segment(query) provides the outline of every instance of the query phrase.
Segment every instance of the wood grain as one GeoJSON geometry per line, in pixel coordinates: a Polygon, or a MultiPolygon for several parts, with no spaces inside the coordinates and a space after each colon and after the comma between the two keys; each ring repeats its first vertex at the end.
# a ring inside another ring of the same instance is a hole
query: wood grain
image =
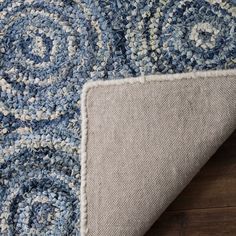
{"type": "Polygon", "coordinates": [[[161,219],[157,222],[155,227],[152,228],[147,236],[155,235],[160,236],[209,236],[221,236],[225,235],[234,236],[236,235],[236,208],[227,207],[225,208],[197,209],[174,212],[168,212],[164,213],[161,219]]]}
{"type": "Polygon", "coordinates": [[[227,140],[210,160],[174,202],[168,208],[145,236],[213,236],[222,236],[226,235],[231,236],[236,236],[236,132],[234,132],[232,136],[227,140]]]}

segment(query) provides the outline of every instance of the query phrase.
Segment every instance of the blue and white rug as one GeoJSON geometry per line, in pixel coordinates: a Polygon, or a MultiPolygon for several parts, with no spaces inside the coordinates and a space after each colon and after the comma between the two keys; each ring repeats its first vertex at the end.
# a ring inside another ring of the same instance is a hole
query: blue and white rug
{"type": "Polygon", "coordinates": [[[104,80],[139,76],[144,74],[177,73],[199,70],[225,69],[236,68],[236,0],[230,0],[114,0],[0,0],[0,235],[80,235],[80,101],[81,89],[86,81],[100,79],[104,80]]]}

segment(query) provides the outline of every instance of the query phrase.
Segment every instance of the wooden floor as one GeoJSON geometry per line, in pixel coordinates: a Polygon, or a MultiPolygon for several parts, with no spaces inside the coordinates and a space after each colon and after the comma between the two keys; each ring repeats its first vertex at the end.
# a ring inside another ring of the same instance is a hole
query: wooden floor
{"type": "Polygon", "coordinates": [[[182,193],[172,204],[154,225],[151,229],[145,236],[226,236],[236,236],[236,131],[224,144],[199,173],[182,193]]]}

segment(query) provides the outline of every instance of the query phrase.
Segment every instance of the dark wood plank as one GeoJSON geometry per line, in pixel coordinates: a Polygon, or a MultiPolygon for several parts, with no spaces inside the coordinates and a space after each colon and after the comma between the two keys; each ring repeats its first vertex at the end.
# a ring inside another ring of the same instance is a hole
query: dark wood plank
{"type": "Polygon", "coordinates": [[[231,137],[223,144],[217,152],[174,202],[170,206],[155,224],[146,236],[173,236],[177,235],[190,236],[199,236],[210,235],[223,236],[225,235],[236,236],[236,130],[231,137]]]}
{"type": "Polygon", "coordinates": [[[146,236],[236,236],[236,207],[225,207],[223,208],[201,209],[196,209],[192,210],[165,212],[162,216],[157,222],[155,226],[149,232],[146,236]]]}

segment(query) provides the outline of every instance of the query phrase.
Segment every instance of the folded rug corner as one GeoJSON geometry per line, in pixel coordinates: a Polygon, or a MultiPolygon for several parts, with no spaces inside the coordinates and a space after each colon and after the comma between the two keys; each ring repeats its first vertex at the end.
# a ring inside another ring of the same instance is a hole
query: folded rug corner
{"type": "Polygon", "coordinates": [[[202,167],[236,128],[236,70],[230,70],[219,71],[198,72],[169,75],[156,75],[112,81],[98,81],[88,83],[83,90],[82,99],[82,130],[81,185],[81,235],[97,236],[104,235],[143,236],[167,207],[185,187],[202,167]]]}

